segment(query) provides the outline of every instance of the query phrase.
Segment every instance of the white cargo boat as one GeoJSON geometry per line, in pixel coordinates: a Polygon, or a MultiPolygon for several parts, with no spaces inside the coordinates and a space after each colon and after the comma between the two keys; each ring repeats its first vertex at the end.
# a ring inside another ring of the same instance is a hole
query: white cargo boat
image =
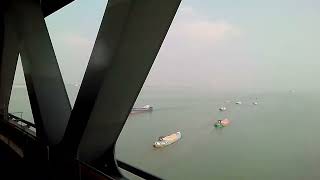
{"type": "Polygon", "coordinates": [[[157,141],[152,145],[156,148],[161,148],[167,146],[176,142],[180,139],[181,139],[181,132],[177,132],[166,136],[159,137],[158,141],[157,141]]]}

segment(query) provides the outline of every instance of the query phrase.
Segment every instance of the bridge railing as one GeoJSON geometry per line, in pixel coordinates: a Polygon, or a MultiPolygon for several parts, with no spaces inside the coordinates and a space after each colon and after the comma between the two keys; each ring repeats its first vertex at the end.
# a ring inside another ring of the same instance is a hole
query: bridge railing
{"type": "MultiPolygon", "coordinates": [[[[116,160],[119,168],[120,168],[130,173],[143,179],[147,179],[160,180],[161,178],[144,171],[129,164],[120,160],[116,160]]],[[[11,125],[15,125],[19,127],[16,128],[23,130],[24,135],[26,133],[31,137],[36,138],[35,134],[30,131],[25,131],[26,127],[27,129],[32,128],[36,128],[35,124],[31,122],[25,120],[15,115],[8,113],[7,116],[9,117],[3,118],[10,121],[14,123],[10,123],[11,125]]],[[[96,176],[105,176],[110,179],[110,177],[105,174],[101,171],[81,161],[78,161],[82,170],[87,171],[89,171],[96,174],[96,176]]],[[[2,120],[0,119],[0,121],[4,121],[2,120]]]]}
{"type": "Polygon", "coordinates": [[[18,123],[22,123],[22,125],[24,125],[28,128],[32,127],[35,128],[36,128],[35,124],[31,122],[25,120],[20,117],[14,115],[10,113],[8,115],[8,119],[14,121],[18,123]]]}

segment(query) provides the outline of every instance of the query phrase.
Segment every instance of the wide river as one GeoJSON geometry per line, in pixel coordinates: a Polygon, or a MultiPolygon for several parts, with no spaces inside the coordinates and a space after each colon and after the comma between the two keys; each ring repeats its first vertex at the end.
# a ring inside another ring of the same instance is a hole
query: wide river
{"type": "MultiPolygon", "coordinates": [[[[211,93],[185,89],[165,90],[150,89],[142,91],[136,103],[137,107],[149,104],[154,107],[154,111],[130,115],[117,143],[116,150],[117,158],[128,163],[165,179],[200,179],[249,180],[309,180],[320,179],[320,143],[319,139],[320,135],[320,93],[295,92],[245,93],[211,93]],[[180,130],[183,138],[173,145],[160,149],[156,149],[152,147],[153,142],[160,136],[172,133],[180,130]],[[222,129],[215,129],[213,125],[215,121],[226,117],[232,121],[231,125],[222,129]],[[222,113],[217,109],[223,105],[228,109],[222,113]],[[236,105],[235,101],[242,101],[242,105],[236,105]],[[258,101],[259,105],[252,105],[254,101],[258,101]]],[[[14,95],[11,100],[10,111],[15,112],[23,111],[23,117],[32,121],[32,117],[26,96],[25,88],[18,87],[13,90],[14,95]]],[[[69,88],[70,100],[74,102],[76,92],[75,88],[69,88]]],[[[128,177],[135,179],[134,175],[128,177]]]]}

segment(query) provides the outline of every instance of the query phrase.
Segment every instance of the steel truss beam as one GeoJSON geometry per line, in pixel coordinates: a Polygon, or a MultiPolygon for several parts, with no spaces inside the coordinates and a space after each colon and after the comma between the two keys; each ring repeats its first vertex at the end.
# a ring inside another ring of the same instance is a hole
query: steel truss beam
{"type": "Polygon", "coordinates": [[[18,53],[19,44],[15,31],[14,27],[9,23],[13,20],[12,19],[9,13],[7,12],[2,11],[2,14],[0,14],[1,22],[0,30],[1,36],[0,40],[1,46],[0,52],[1,57],[0,62],[0,112],[4,114],[8,114],[8,109],[14,78],[19,51],[18,53]]]}
{"type": "Polygon", "coordinates": [[[42,0],[41,3],[42,11],[45,17],[46,16],[47,16],[57,11],[70,3],[74,1],[75,0],[42,0]]]}
{"type": "Polygon", "coordinates": [[[73,110],[68,125],[65,136],[63,140],[64,146],[72,152],[79,152],[79,159],[84,161],[99,169],[106,169],[107,172],[112,172],[114,176],[121,176],[114,158],[114,148],[118,137],[124,125],[127,118],[154,61],[180,3],[181,0],[109,0],[87,69],[73,110]]]}
{"type": "Polygon", "coordinates": [[[61,140],[64,134],[65,130],[71,111],[71,107],[56,58],[51,42],[42,11],[39,2],[32,0],[14,0],[9,6],[8,11],[11,12],[14,19],[14,25],[21,43],[20,53],[26,81],[31,106],[34,119],[37,129],[37,135],[45,144],[52,145],[58,144],[61,140]]]}
{"type": "Polygon", "coordinates": [[[103,171],[114,178],[122,178],[114,156],[114,150],[116,142],[137,97],[149,72],[177,10],[181,0],[109,0],[81,87],[72,114],[70,104],[48,32],[44,19],[45,15],[41,7],[40,1],[32,0],[13,0],[8,2],[6,11],[10,13],[10,22],[5,21],[1,30],[9,28],[12,35],[5,34],[0,64],[1,76],[0,83],[6,85],[1,88],[1,94],[7,97],[10,93],[15,70],[8,70],[4,71],[2,67],[12,67],[9,69],[15,69],[18,51],[20,50],[31,106],[37,130],[37,135],[44,144],[49,146],[49,157],[51,172],[56,173],[55,178],[79,178],[79,174],[76,160],[80,160],[94,167],[103,171]],[[15,32],[17,40],[13,39],[15,32]],[[4,65],[8,60],[9,64],[4,65]]]}

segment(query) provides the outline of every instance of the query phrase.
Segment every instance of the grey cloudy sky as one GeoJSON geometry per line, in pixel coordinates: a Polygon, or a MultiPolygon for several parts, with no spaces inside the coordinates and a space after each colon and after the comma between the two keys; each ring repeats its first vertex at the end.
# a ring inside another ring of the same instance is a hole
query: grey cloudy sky
{"type": "MultiPolygon", "coordinates": [[[[299,89],[320,89],[320,85],[315,80],[320,74],[320,54],[318,50],[320,39],[320,1],[312,0],[271,0],[267,1],[245,0],[234,1],[230,0],[219,1],[213,0],[183,0],[181,5],[146,82],[146,87],[182,87],[203,88],[215,90],[276,90],[299,89]]],[[[50,34],[64,79],[67,84],[79,84],[83,76],[105,8],[106,0],[78,0],[46,19],[50,34]]]]}

